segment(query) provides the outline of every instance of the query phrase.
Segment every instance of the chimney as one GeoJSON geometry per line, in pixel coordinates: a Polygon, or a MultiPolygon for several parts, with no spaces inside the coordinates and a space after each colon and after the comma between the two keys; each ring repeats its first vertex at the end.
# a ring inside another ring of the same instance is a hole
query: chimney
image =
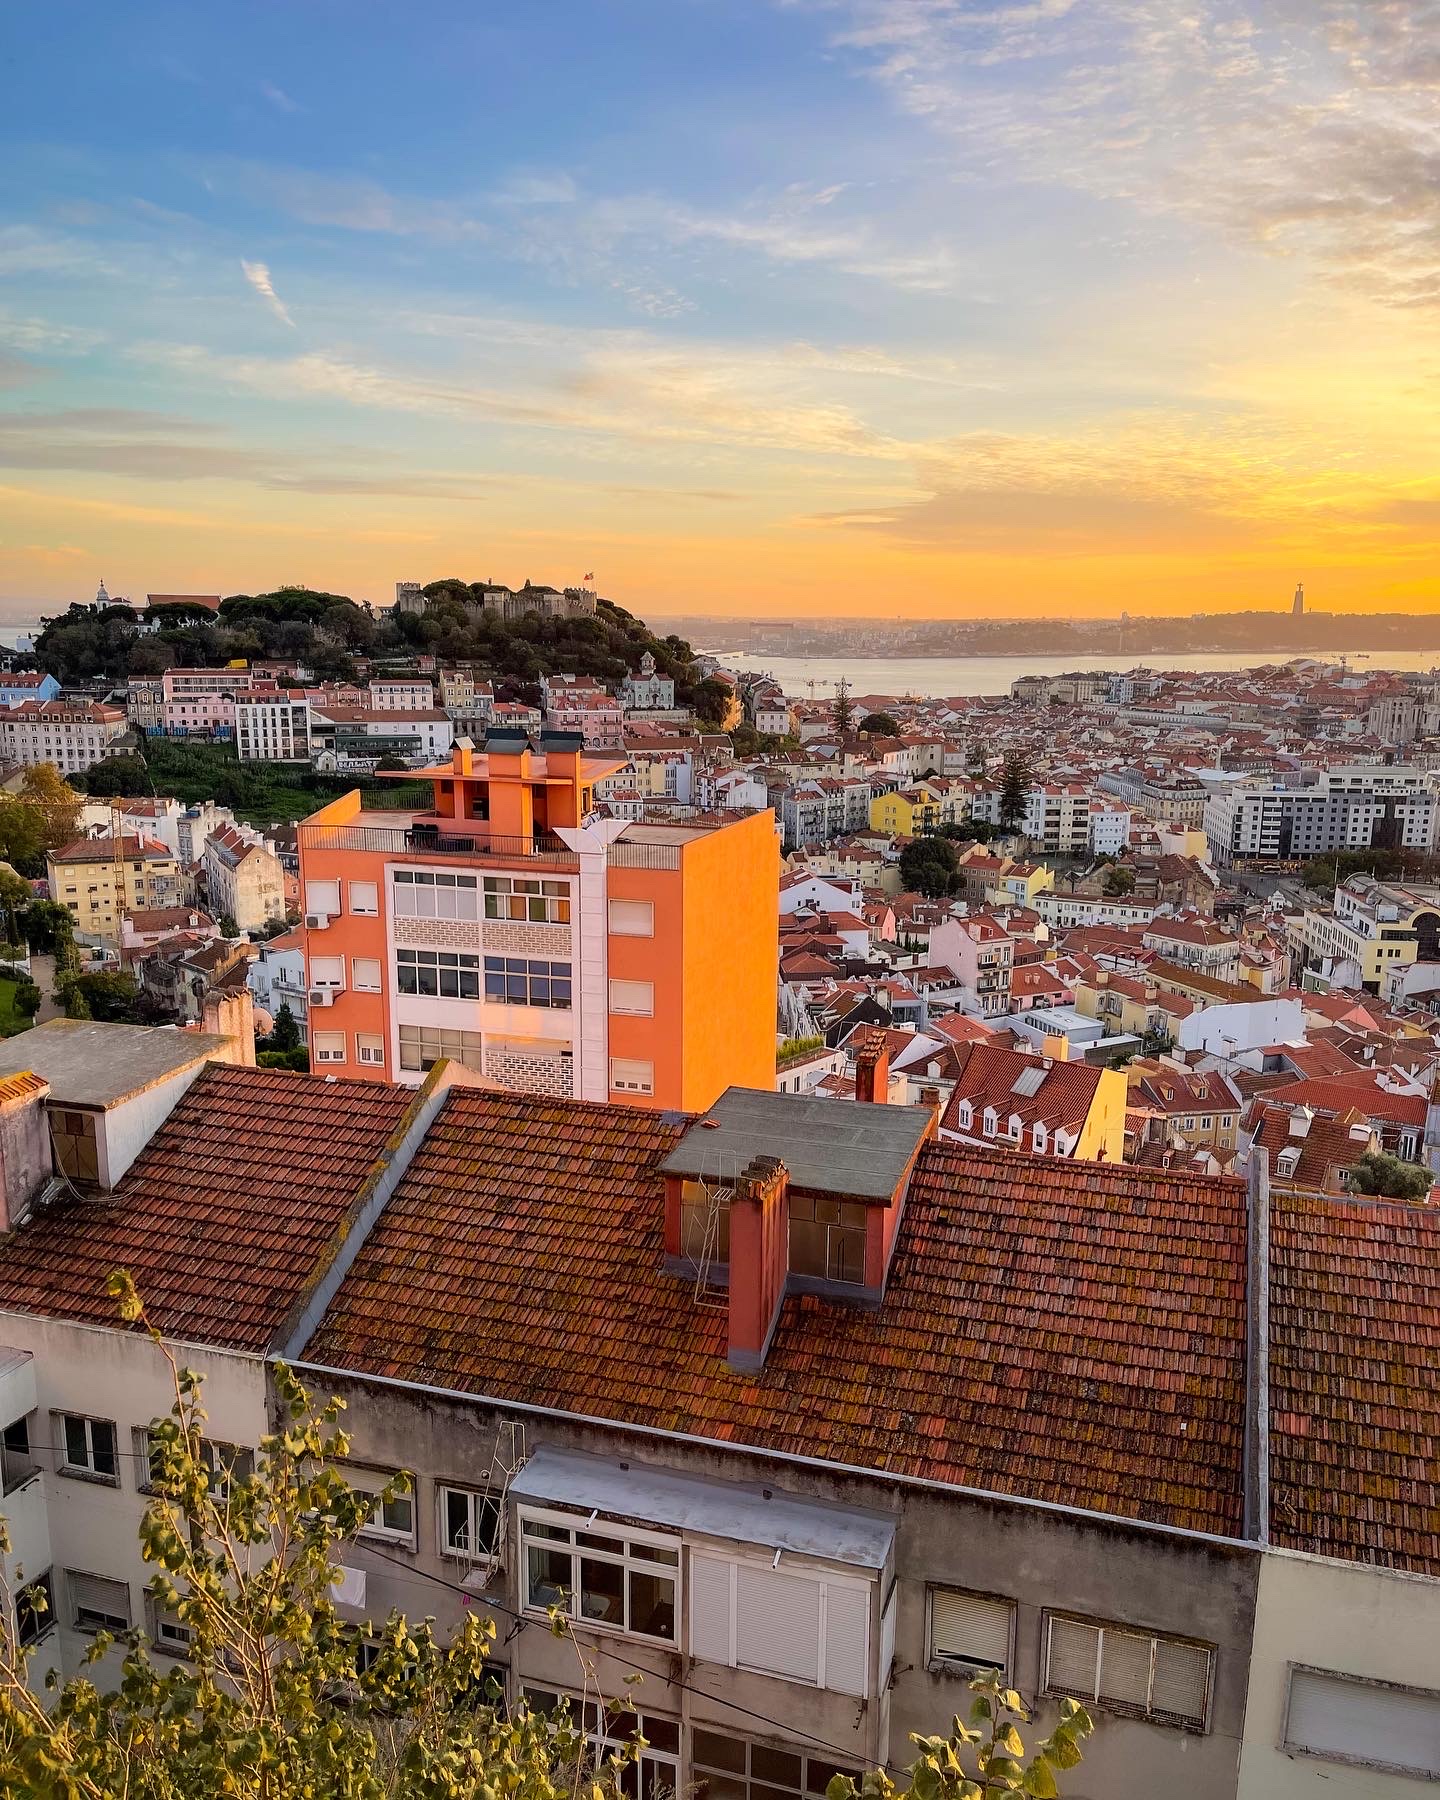
{"type": "Polygon", "coordinates": [[[788,1171],[778,1157],[755,1157],[736,1181],[729,1216],[728,1364],[738,1372],[755,1372],[763,1366],[780,1315],[788,1269],[788,1171]]]}
{"type": "Polygon", "coordinates": [[[473,772],[473,763],[474,749],[473,742],[469,737],[463,736],[454,740],[452,744],[452,770],[455,775],[470,776],[473,772]]]}
{"type": "Polygon", "coordinates": [[[857,1057],[855,1075],[855,1097],[858,1102],[888,1104],[889,1080],[889,1060],[885,1037],[883,1031],[875,1030],[869,1034],[857,1057]]]}
{"type": "Polygon", "coordinates": [[[228,1060],[238,1065],[254,1067],[256,1063],[253,1000],[247,988],[230,993],[210,992],[205,996],[200,1028],[204,1033],[221,1036],[232,1041],[234,1049],[228,1060]]]}
{"type": "Polygon", "coordinates": [[[29,1203],[51,1177],[53,1167],[49,1123],[45,1102],[50,1090],[44,1079],[27,1070],[0,1077],[0,1233],[8,1232],[23,1220],[29,1203]]]}

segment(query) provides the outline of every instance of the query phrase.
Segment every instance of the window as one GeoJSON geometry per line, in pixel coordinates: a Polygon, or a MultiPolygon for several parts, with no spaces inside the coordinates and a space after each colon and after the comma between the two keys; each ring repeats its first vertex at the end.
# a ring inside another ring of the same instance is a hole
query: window
{"type": "Polygon", "coordinates": [[[59,1437],[61,1458],[59,1473],[119,1485],[116,1437],[114,1422],[69,1414],[55,1414],[55,1420],[59,1437]]]}
{"type": "Polygon", "coordinates": [[[120,1632],[128,1630],[131,1623],[129,1586],[127,1582],[75,1571],[66,1571],[65,1578],[70,1601],[70,1622],[75,1630],[87,1632],[120,1632]]]}
{"type": "Polygon", "coordinates": [[[654,1011],[654,986],[652,982],[612,979],[609,983],[609,1009],[611,1013],[644,1016],[652,1016],[654,1011]]]}
{"type": "Polygon", "coordinates": [[[983,1127],[984,1135],[991,1137],[996,1135],[998,1127],[998,1115],[995,1109],[987,1106],[983,1115],[983,1127]]]}
{"type": "Polygon", "coordinates": [[[351,962],[352,981],[356,991],[379,993],[382,989],[382,965],[378,958],[352,957],[351,962]]]}
{"type": "Polygon", "coordinates": [[[967,1673],[995,1668],[1008,1678],[1011,1658],[1015,1609],[1012,1601],[939,1587],[930,1589],[929,1666],[967,1673]]]}
{"type": "Polygon", "coordinates": [[[863,1283],[866,1236],[866,1207],[861,1203],[791,1193],[789,1197],[789,1267],[792,1272],[842,1282],[863,1283]]]}
{"type": "Polygon", "coordinates": [[[396,978],[400,993],[452,998],[479,999],[479,958],[475,955],[461,952],[401,948],[396,951],[396,978]]]}
{"type": "Polygon", "coordinates": [[[1202,1728],[1207,1718],[1211,1655],[1208,1647],[1148,1633],[1049,1614],[1046,1622],[1044,1690],[1051,1694],[1064,1694],[1164,1723],[1202,1728]]]}
{"type": "Polygon", "coordinates": [[[343,990],[345,969],[343,957],[337,955],[331,956],[312,955],[309,964],[311,986],[343,990]]]}
{"type": "Polygon", "coordinates": [[[520,1523],[525,1559],[525,1606],[534,1611],[554,1606],[586,1626],[607,1628],[670,1642],[675,1641],[680,1561],[678,1541],[614,1530],[596,1530],[570,1523],[564,1516],[521,1513],[520,1523]]]}
{"type": "Polygon", "coordinates": [[[357,1059],[362,1065],[383,1066],[385,1060],[384,1039],[378,1035],[356,1034],[357,1059]]]}
{"type": "Polygon", "coordinates": [[[352,914],[367,916],[378,916],[378,884],[372,882],[352,881],[348,885],[349,908],[352,914]]]}
{"type": "Polygon", "coordinates": [[[497,1550],[501,1528],[501,1508],[498,1496],[455,1487],[442,1486],[438,1489],[440,1546],[441,1554],[472,1561],[492,1555],[497,1550]]]}
{"type": "Polygon", "coordinates": [[[609,930],[612,935],[621,936],[654,937],[654,906],[652,901],[618,899],[612,898],[609,902],[609,930]]]}
{"type": "Polygon", "coordinates": [[[582,1729],[600,1760],[618,1752],[638,1736],[646,1741],[636,1763],[622,1770],[617,1786],[631,1800],[665,1800],[682,1792],[679,1776],[680,1727],[677,1721],[619,1705],[611,1707],[594,1700],[578,1700],[555,1691],[525,1686],[521,1696],[534,1711],[552,1716],[564,1710],[568,1720],[582,1729]]]}
{"type": "Polygon", "coordinates": [[[652,1062],[625,1058],[612,1058],[610,1066],[610,1086],[612,1091],[654,1095],[654,1067],[652,1062]]]}
{"type": "Polygon", "coordinates": [[[571,1007],[571,963],[486,955],[484,960],[486,1000],[515,1004],[561,1008],[571,1007]]]}
{"type": "Polygon", "coordinates": [[[559,880],[497,876],[484,878],[484,917],[493,920],[507,920],[536,923],[568,923],[571,915],[569,884],[559,880]]]}
{"type": "Polygon", "coordinates": [[[413,1482],[409,1489],[386,1499],[381,1498],[378,1490],[393,1478],[371,1471],[350,1471],[349,1476],[351,1486],[358,1492],[376,1492],[376,1501],[370,1517],[358,1535],[399,1542],[412,1549],[416,1546],[415,1496],[413,1482]]]}
{"type": "Polygon", "coordinates": [[[960,1100],[957,1109],[957,1122],[960,1128],[967,1130],[971,1128],[974,1116],[972,1103],[968,1100],[960,1100]]]}
{"type": "Polygon", "coordinates": [[[209,1471],[209,1487],[212,1498],[221,1505],[227,1500],[232,1481],[247,1479],[253,1471],[253,1453],[248,1449],[220,1441],[206,1439],[201,1442],[200,1458],[209,1471]]]}
{"type": "Polygon", "coordinates": [[[311,1034],[311,1048],[313,1061],[318,1064],[343,1063],[346,1059],[345,1033],[337,1031],[325,1031],[313,1030],[311,1034]]]}
{"type": "Polygon", "coordinates": [[[177,1613],[172,1610],[160,1607],[151,1601],[150,1635],[155,1648],[167,1654],[182,1656],[188,1655],[193,1643],[193,1629],[181,1621],[177,1613]]]}
{"type": "Polygon", "coordinates": [[[1326,1760],[1402,1774],[1440,1778],[1440,1693],[1378,1682],[1301,1667],[1291,1668],[1282,1745],[1286,1750],[1326,1760]]]}
{"type": "Polygon", "coordinates": [[[18,1643],[23,1647],[38,1643],[53,1628],[55,1621],[54,1595],[52,1571],[46,1570],[34,1580],[25,1585],[18,1591],[15,1601],[16,1634],[18,1643]]]}
{"type": "Polygon", "coordinates": [[[472,921],[478,918],[477,877],[440,871],[415,870],[395,870],[394,875],[393,903],[395,915],[400,917],[448,919],[472,921]]]}
{"type": "Polygon", "coordinates": [[[337,916],[341,909],[339,880],[324,881],[312,880],[305,883],[305,912],[337,916]]]}
{"type": "Polygon", "coordinates": [[[441,1057],[457,1061],[477,1071],[483,1071],[482,1037],[478,1032],[451,1030],[428,1026],[401,1024],[399,1028],[400,1068],[411,1071],[428,1071],[441,1057]]]}
{"type": "Polygon", "coordinates": [[[872,1583],[763,1562],[751,1562],[696,1552],[691,1554],[690,1653],[698,1659],[772,1675],[862,1698],[869,1692],[869,1619],[872,1583]]]}

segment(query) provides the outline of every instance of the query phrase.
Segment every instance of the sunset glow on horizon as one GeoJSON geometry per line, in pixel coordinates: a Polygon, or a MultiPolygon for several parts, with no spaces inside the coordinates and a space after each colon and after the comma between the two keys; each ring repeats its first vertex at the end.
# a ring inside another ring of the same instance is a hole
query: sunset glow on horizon
{"type": "Polygon", "coordinates": [[[292,580],[389,603],[396,579],[580,580],[643,615],[1065,617],[1284,609],[1299,578],[1314,611],[1440,611],[1440,0],[629,0],[616,4],[196,7],[166,1],[61,7],[12,6],[0,254],[0,625],[95,592],[251,592],[292,580]]]}

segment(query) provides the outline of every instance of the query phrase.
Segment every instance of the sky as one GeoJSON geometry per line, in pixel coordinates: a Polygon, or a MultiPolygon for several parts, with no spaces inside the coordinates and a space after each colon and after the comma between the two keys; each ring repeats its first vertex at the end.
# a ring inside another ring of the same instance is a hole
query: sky
{"type": "Polygon", "coordinates": [[[0,621],[95,593],[259,591],[292,580],[388,603],[397,579],[582,580],[643,615],[1072,617],[1284,607],[1300,577],[1313,609],[1435,611],[1440,601],[1440,0],[400,0],[8,1],[0,170],[0,621]]]}

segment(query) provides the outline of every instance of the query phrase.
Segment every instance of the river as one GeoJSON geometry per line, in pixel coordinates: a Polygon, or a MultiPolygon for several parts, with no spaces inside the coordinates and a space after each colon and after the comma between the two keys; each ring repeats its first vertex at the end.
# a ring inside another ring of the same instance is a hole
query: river
{"type": "MultiPolygon", "coordinates": [[[[955,697],[1008,694],[1012,683],[1020,676],[1102,671],[1139,666],[1117,656],[988,656],[944,658],[777,657],[716,651],[727,666],[739,672],[762,671],[775,676],[790,699],[808,699],[813,682],[816,694],[828,696],[843,676],[853,694],[892,697],[955,697]]],[[[1144,666],[1157,670],[1179,668],[1199,672],[1241,671],[1288,660],[1278,653],[1269,658],[1253,652],[1214,654],[1183,654],[1147,659],[1144,666]]],[[[1349,660],[1358,671],[1377,669],[1426,672],[1440,664],[1437,652],[1350,651],[1349,660]]]]}

